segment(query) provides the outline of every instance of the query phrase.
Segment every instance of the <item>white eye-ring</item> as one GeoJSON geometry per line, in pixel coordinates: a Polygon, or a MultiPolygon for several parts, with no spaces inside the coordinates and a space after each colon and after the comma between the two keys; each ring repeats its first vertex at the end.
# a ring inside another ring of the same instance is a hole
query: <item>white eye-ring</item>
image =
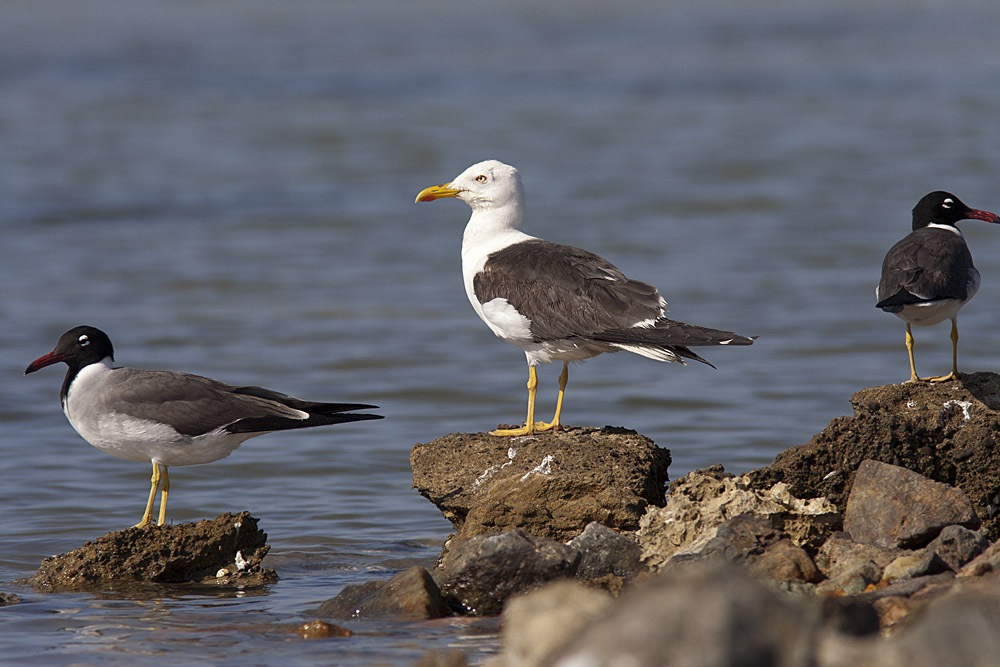
{"type": "Polygon", "coordinates": [[[942,203],[942,207],[947,209],[951,207],[950,205],[954,203],[952,199],[950,198],[946,198],[942,203]]]}
{"type": "Polygon", "coordinates": [[[85,347],[89,345],[90,344],[90,340],[88,336],[84,334],[79,337],[78,342],[81,347],[85,347]]]}

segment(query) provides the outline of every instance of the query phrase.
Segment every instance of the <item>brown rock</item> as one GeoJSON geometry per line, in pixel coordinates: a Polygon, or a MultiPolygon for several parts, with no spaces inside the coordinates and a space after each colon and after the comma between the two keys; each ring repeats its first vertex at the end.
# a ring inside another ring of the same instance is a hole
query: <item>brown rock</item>
{"type": "Polygon", "coordinates": [[[991,573],[1000,571],[1000,540],[992,544],[983,552],[961,568],[957,575],[962,578],[981,577],[991,573]]]}
{"type": "Polygon", "coordinates": [[[750,488],[745,478],[725,473],[720,465],[695,471],[673,482],[665,507],[650,509],[642,519],[637,536],[643,551],[643,561],[655,570],[665,566],[673,557],[699,553],[715,535],[722,523],[742,515],[765,517],[774,528],[788,533],[796,545],[815,549],[826,539],[833,527],[841,523],[836,507],[823,498],[803,500],[793,497],[782,482],[765,489],[750,488]]]}
{"type": "Polygon", "coordinates": [[[560,541],[572,539],[593,521],[617,530],[635,530],[646,507],[663,504],[670,452],[628,429],[571,428],[520,438],[506,438],[480,434],[451,434],[429,443],[415,445],[410,455],[414,488],[434,503],[451,522],[461,538],[518,529],[560,541]]]}
{"type": "Polygon", "coordinates": [[[851,400],[855,415],[835,419],[808,443],[785,451],[777,456],[771,466],[748,474],[757,488],[768,487],[779,481],[787,482],[792,493],[799,497],[827,497],[839,507],[844,507],[853,482],[854,474],[863,460],[871,459],[907,468],[936,481],[961,488],[968,496],[990,540],[1000,536],[1000,507],[993,500],[1000,495],[1000,375],[992,373],[961,374],[958,381],[945,383],[907,383],[869,388],[855,393],[851,400]]]}
{"type": "Polygon", "coordinates": [[[862,544],[853,541],[847,533],[839,532],[830,536],[820,549],[815,558],[815,562],[824,575],[831,578],[835,578],[845,571],[854,568],[857,562],[872,562],[880,572],[891,562],[906,552],[902,550],[862,544]]]}
{"type": "Polygon", "coordinates": [[[891,548],[915,548],[924,546],[936,537],[944,527],[955,524],[978,528],[979,521],[965,493],[954,487],[933,481],[908,469],[867,459],[858,468],[847,504],[844,520],[845,531],[857,542],[891,548]]]}
{"type": "Polygon", "coordinates": [[[319,616],[345,619],[356,618],[430,619],[443,617],[448,611],[437,585],[424,567],[413,566],[385,581],[374,581],[346,586],[337,596],[322,603],[316,612],[319,616]]]}
{"type": "Polygon", "coordinates": [[[38,590],[49,591],[117,587],[146,583],[164,584],[193,582],[237,587],[260,586],[278,580],[273,570],[261,568],[261,562],[269,548],[266,544],[266,534],[257,528],[258,520],[246,512],[236,515],[228,513],[211,520],[174,525],[135,527],[107,534],[63,555],[46,558],[35,575],[27,581],[38,590]]]}

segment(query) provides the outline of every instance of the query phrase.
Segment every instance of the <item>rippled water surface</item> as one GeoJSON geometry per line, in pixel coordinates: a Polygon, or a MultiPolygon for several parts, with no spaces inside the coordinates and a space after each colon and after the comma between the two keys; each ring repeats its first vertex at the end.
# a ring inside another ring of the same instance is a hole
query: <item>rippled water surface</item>
{"type": "MultiPolygon", "coordinates": [[[[492,156],[519,166],[528,192],[528,233],[594,250],[666,294],[674,318],[761,336],[755,347],[704,352],[719,368],[667,366],[628,354],[607,355],[572,368],[564,419],[572,424],[629,426],[672,450],[672,477],[718,462],[737,473],[765,464],[780,450],[806,441],[833,417],[848,413],[851,392],[907,377],[902,322],[873,308],[873,290],[884,251],[909,230],[909,210],[928,190],[949,189],[973,206],[1000,211],[1000,52],[995,47],[1000,4],[983,2],[645,2],[477,2],[378,0],[363,2],[6,2],[0,9],[0,322],[0,456],[0,589],[19,593],[24,603],[0,610],[0,651],[6,660],[39,663],[410,664],[427,649],[461,648],[479,661],[497,649],[495,625],[451,620],[422,623],[349,622],[355,638],[303,641],[289,630],[339,589],[433,560],[451,526],[409,486],[411,445],[455,431],[480,431],[523,419],[526,371],[522,352],[494,338],[466,302],[459,270],[460,235],[469,210],[457,201],[414,205],[416,191],[452,178],[472,163],[492,156]],[[51,349],[60,332],[86,322],[110,333],[120,364],[184,370],[315,398],[378,403],[387,420],[251,439],[228,460],[173,470],[169,518],[177,523],[249,508],[269,536],[280,582],[259,593],[37,594],[10,582],[33,573],[41,558],[137,521],[147,492],[147,467],[106,456],[78,439],[58,409],[61,369],[20,377],[28,362],[51,349]]],[[[978,296],[963,312],[960,365],[966,370],[997,370],[1000,230],[972,221],[963,225],[984,280],[978,296]]],[[[946,373],[950,355],[947,325],[916,331],[921,373],[946,373]]],[[[541,368],[540,413],[551,412],[558,368],[541,368]]]]}

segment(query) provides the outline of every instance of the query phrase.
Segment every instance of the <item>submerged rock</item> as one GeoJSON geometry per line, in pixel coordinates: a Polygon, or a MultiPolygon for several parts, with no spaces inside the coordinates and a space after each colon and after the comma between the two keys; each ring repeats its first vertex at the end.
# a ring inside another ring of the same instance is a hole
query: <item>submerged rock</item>
{"type": "Polygon", "coordinates": [[[663,505],[670,452],[631,430],[608,427],[602,428],[570,428],[528,437],[510,438],[478,434],[453,434],[413,447],[410,458],[414,487],[438,507],[451,522],[460,538],[518,529],[542,537],[563,541],[574,538],[592,521],[617,530],[635,530],[647,507],[663,505]]]}
{"type": "Polygon", "coordinates": [[[211,520],[173,525],[134,527],[107,534],[65,554],[44,559],[37,573],[27,580],[36,590],[53,591],[120,587],[143,583],[161,584],[192,583],[231,586],[241,588],[259,586],[276,581],[277,577],[273,570],[261,567],[261,562],[270,548],[266,544],[267,535],[257,527],[258,520],[246,512],[236,515],[228,513],[211,520]]]}
{"type": "Polygon", "coordinates": [[[984,533],[992,540],[1000,537],[1000,425],[1000,374],[982,372],[960,375],[958,381],[942,383],[907,383],[868,388],[856,392],[851,399],[855,415],[836,418],[808,443],[782,452],[769,467],[748,473],[756,488],[769,487],[778,481],[786,481],[791,492],[800,497],[826,497],[839,507],[845,507],[857,470],[864,460],[870,459],[906,468],[936,481],[961,488],[968,497],[977,516],[982,520],[984,533]]]}

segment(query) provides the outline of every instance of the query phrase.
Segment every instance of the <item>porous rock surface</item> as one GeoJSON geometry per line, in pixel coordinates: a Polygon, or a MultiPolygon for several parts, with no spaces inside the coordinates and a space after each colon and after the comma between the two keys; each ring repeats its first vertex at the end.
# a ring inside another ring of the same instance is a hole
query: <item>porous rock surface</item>
{"type": "Polygon", "coordinates": [[[266,543],[267,535],[258,528],[258,520],[245,511],[239,514],[226,513],[214,519],[174,525],[135,527],[109,533],[67,553],[44,559],[37,573],[25,582],[42,591],[84,590],[98,588],[112,588],[138,584],[165,584],[194,583],[240,587],[260,586],[278,580],[273,570],[261,567],[261,563],[270,548],[266,543]]]}
{"type": "Polygon", "coordinates": [[[983,526],[984,532],[992,541],[1000,537],[1000,425],[1000,375],[988,372],[960,374],[958,381],[939,383],[903,383],[861,389],[851,397],[854,415],[835,418],[806,444],[789,449],[779,454],[770,466],[748,473],[752,486],[769,489],[777,481],[787,482],[790,492],[801,498],[826,497],[840,508],[845,508],[857,469],[864,460],[869,459],[907,468],[932,480],[961,488],[967,495],[983,526]]]}
{"type": "Polygon", "coordinates": [[[574,538],[592,521],[617,530],[635,531],[646,508],[663,504],[670,458],[669,451],[631,430],[609,427],[601,429],[568,427],[563,430],[516,438],[498,437],[485,434],[452,434],[412,448],[413,487],[437,506],[452,523],[459,538],[518,529],[540,536],[563,541],[574,538]]]}

